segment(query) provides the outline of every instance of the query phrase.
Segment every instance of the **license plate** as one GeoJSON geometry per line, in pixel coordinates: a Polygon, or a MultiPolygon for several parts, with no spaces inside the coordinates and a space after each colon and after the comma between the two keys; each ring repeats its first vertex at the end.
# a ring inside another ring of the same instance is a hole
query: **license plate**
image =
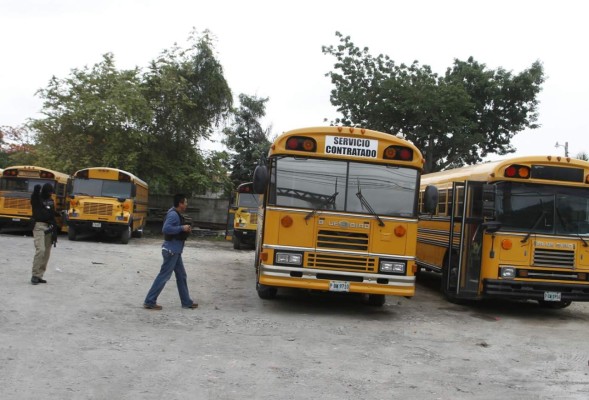
{"type": "Polygon", "coordinates": [[[101,227],[101,223],[97,222],[93,222],[92,225],[93,228],[99,228],[101,227]]]}
{"type": "Polygon", "coordinates": [[[12,218],[12,221],[15,222],[19,222],[22,220],[19,218],[12,218]]]}
{"type": "Polygon", "coordinates": [[[544,301],[552,301],[556,302],[561,301],[561,293],[559,292],[544,292],[544,301]]]}
{"type": "Polygon", "coordinates": [[[330,281],[329,284],[329,291],[338,292],[348,292],[349,290],[349,282],[345,281],[330,281]]]}

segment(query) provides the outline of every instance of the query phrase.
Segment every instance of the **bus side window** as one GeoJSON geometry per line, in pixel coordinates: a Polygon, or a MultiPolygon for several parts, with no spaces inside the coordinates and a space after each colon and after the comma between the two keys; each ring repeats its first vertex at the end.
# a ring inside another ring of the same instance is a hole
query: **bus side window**
{"type": "Polygon", "coordinates": [[[447,208],[446,204],[447,200],[447,190],[442,190],[439,192],[438,213],[436,214],[444,216],[447,215],[447,208]]]}

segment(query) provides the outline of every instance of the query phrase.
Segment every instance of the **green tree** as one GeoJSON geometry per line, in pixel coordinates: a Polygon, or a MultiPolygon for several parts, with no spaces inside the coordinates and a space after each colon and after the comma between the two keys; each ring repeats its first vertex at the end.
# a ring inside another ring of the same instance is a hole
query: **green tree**
{"type": "Polygon", "coordinates": [[[102,61],[91,68],[74,69],[66,79],[52,78],[47,88],[38,91],[39,96],[44,100],[43,109],[44,118],[33,120],[30,126],[38,132],[38,155],[44,166],[71,173],[81,168],[96,166],[117,167],[133,173],[149,183],[152,193],[167,194],[182,191],[189,195],[195,192],[203,192],[217,184],[224,177],[226,170],[222,168],[212,171],[211,166],[222,165],[215,160],[209,160],[200,148],[200,142],[209,138],[211,132],[228,114],[232,104],[232,94],[224,77],[222,66],[215,57],[211,35],[206,31],[202,34],[192,32],[188,49],[182,49],[175,45],[154,60],[144,72],[137,68],[129,70],[117,70],[112,53],[105,54],[102,61]]]}
{"type": "Polygon", "coordinates": [[[211,160],[206,160],[199,143],[209,138],[214,129],[227,117],[232,105],[232,93],[224,77],[221,63],[215,58],[212,35],[207,31],[199,35],[194,32],[191,37],[192,45],[187,49],[182,49],[176,46],[163,52],[156,60],[152,61],[143,79],[144,92],[152,110],[152,119],[148,129],[148,142],[144,156],[145,162],[140,169],[141,174],[150,177],[150,183],[160,192],[203,192],[216,184],[223,174],[223,170],[219,169],[214,171],[207,169],[212,165],[221,165],[211,160]]]}
{"type": "Polygon", "coordinates": [[[260,159],[266,156],[270,146],[270,142],[268,136],[271,128],[263,129],[259,120],[265,116],[265,109],[268,98],[261,98],[240,94],[239,97],[240,107],[232,111],[232,125],[224,129],[225,138],[223,142],[231,152],[229,163],[231,172],[230,179],[234,188],[242,183],[251,181],[254,170],[260,159]]]}
{"type": "Polygon", "coordinates": [[[387,55],[372,57],[367,47],[361,49],[354,45],[349,37],[336,32],[341,44],[334,46],[323,46],[323,53],[336,57],[335,70],[327,73],[335,87],[331,93],[331,102],[342,115],[333,124],[358,125],[402,136],[411,141],[421,150],[425,158],[425,172],[433,172],[447,168],[480,162],[487,154],[496,153],[502,155],[516,151],[509,143],[515,134],[527,128],[537,128],[537,96],[544,81],[543,68],[541,62],[534,62],[531,67],[516,75],[502,68],[491,70],[471,57],[466,61],[455,60],[443,76],[434,73],[429,66],[414,61],[411,65],[397,64],[387,55]]]}
{"type": "Polygon", "coordinates": [[[138,170],[142,151],[147,139],[144,126],[148,126],[152,113],[141,91],[138,69],[120,71],[116,69],[113,55],[107,52],[102,60],[91,68],[73,69],[69,77],[64,79],[52,78],[47,88],[39,90],[38,94],[44,101],[42,112],[46,118],[32,120],[31,125],[38,133],[38,150],[40,162],[44,165],[62,171],[72,173],[81,168],[103,166],[120,168],[134,173],[138,170]]]}

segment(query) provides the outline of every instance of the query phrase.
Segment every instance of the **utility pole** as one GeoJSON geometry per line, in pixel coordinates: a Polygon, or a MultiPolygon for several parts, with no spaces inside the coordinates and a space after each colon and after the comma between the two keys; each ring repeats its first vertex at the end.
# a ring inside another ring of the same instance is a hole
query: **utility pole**
{"type": "Polygon", "coordinates": [[[564,147],[565,155],[565,157],[567,157],[569,156],[568,149],[568,142],[564,142],[566,143],[564,145],[560,145],[557,141],[555,145],[556,148],[560,147],[564,147]]]}

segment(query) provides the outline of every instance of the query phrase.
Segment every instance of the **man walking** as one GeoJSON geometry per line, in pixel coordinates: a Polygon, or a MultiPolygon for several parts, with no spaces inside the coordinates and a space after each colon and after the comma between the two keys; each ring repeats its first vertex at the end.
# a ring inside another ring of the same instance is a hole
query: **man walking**
{"type": "Polygon", "coordinates": [[[173,272],[175,275],[182,308],[193,309],[198,307],[197,303],[193,302],[189,294],[187,283],[187,277],[182,258],[182,253],[185,241],[191,232],[191,225],[185,224],[182,214],[186,209],[188,204],[185,194],[175,194],[173,201],[173,207],[169,209],[165,218],[162,231],[164,234],[164,240],[162,248],[163,263],[159,273],[155,279],[144,301],[144,308],[152,310],[161,310],[162,306],[157,304],[157,299],[173,272]]]}

